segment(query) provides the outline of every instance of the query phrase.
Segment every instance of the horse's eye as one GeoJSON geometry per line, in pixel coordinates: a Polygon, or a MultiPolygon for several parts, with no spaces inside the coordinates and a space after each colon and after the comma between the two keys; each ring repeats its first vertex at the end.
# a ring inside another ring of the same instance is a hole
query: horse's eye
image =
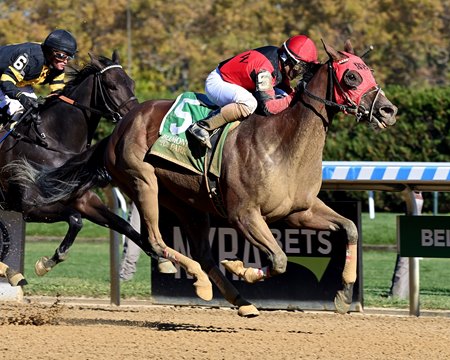
{"type": "Polygon", "coordinates": [[[356,89],[358,85],[362,84],[362,78],[360,74],[355,71],[351,70],[346,70],[343,75],[343,81],[346,86],[351,89],[356,89]]]}

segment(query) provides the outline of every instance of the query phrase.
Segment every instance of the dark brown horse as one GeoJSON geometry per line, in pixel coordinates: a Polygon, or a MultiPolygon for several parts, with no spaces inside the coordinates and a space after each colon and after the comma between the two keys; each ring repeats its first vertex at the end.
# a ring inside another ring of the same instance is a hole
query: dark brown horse
{"type": "MultiPolygon", "coordinates": [[[[0,182],[1,205],[3,209],[21,212],[26,222],[44,222],[48,223],[66,221],[69,226],[67,233],[52,258],[43,257],[36,264],[36,273],[43,276],[56,264],[64,259],[82,226],[82,218],[86,218],[98,224],[127,234],[135,240],[141,238],[127,222],[109,210],[94,192],[89,191],[68,203],[57,203],[46,206],[38,206],[32,202],[35,197],[34,187],[18,188],[9,182],[11,174],[14,169],[14,159],[25,158],[31,162],[44,165],[51,168],[60,166],[71,157],[87,149],[90,145],[101,117],[118,120],[137,103],[134,93],[134,83],[119,63],[118,55],[114,52],[111,59],[91,55],[91,62],[78,71],[74,69],[70,80],[62,92],[63,97],[52,96],[38,109],[42,122],[41,127],[47,137],[47,147],[42,147],[36,132],[31,125],[23,122],[14,129],[22,136],[18,138],[10,135],[0,144],[0,182]]],[[[18,274],[3,263],[0,267],[0,275],[7,276],[12,285],[16,285],[24,278],[18,274]]]]}
{"type": "MultiPolygon", "coordinates": [[[[224,206],[229,222],[244,235],[246,239],[267,255],[272,266],[262,269],[246,268],[242,261],[224,261],[225,268],[250,283],[283,273],[286,269],[287,257],[277,243],[268,226],[273,221],[283,219],[292,227],[305,227],[320,230],[345,231],[348,241],[345,264],[342,275],[343,287],[336,295],[335,302],[338,312],[345,313],[350,308],[354,283],[356,279],[357,242],[358,234],[354,223],[338,214],[323,203],[317,196],[321,186],[323,146],[334,115],[340,111],[355,115],[357,119],[368,123],[375,129],[383,129],[394,124],[397,109],[385,96],[376,83],[370,70],[361,58],[354,55],[350,42],[346,42],[345,52],[339,52],[324,44],[329,60],[320,66],[304,90],[299,90],[297,100],[293,106],[276,115],[266,117],[252,115],[229,133],[223,150],[222,171],[219,181],[224,206]]],[[[177,262],[196,278],[195,287],[198,296],[207,301],[213,296],[208,274],[229,302],[239,307],[239,314],[246,316],[257,316],[257,310],[242,297],[221,272],[213,260],[208,240],[209,226],[208,213],[217,213],[210,199],[205,178],[159,157],[145,155],[158,137],[160,123],[174,101],[167,100],[146,101],[132,109],[109,138],[104,139],[98,147],[80,156],[54,172],[41,174],[40,186],[48,198],[75,194],[97,183],[92,164],[105,164],[116,183],[137,205],[142,219],[142,234],[146,236],[156,254],[177,262]],[[165,245],[158,227],[158,204],[167,207],[179,217],[189,237],[191,253],[196,262],[165,245]],[[53,193],[57,184],[52,179],[67,181],[68,188],[53,193]]],[[[30,171],[25,168],[23,175],[30,171]]]]}

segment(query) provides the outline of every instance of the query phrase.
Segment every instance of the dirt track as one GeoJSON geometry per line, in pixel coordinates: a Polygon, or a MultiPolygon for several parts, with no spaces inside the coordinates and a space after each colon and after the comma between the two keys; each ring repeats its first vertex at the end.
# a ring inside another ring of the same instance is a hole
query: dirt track
{"type": "Polygon", "coordinates": [[[234,310],[184,307],[120,307],[84,305],[30,303],[32,304],[0,303],[0,358],[4,360],[15,359],[75,360],[84,359],[239,359],[402,359],[450,359],[450,317],[423,317],[367,315],[358,313],[348,314],[344,316],[332,313],[311,313],[276,311],[263,311],[259,317],[250,319],[239,318],[234,310]]]}

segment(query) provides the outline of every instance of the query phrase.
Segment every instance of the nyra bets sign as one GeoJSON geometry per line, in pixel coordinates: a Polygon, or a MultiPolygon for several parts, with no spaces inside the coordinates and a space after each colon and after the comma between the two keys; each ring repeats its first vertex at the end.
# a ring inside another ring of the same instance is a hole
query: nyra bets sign
{"type": "Polygon", "coordinates": [[[397,224],[399,251],[400,255],[404,257],[417,257],[440,258],[450,258],[450,216],[397,216],[397,224]]]}
{"type": "MultiPolygon", "coordinates": [[[[342,272],[345,260],[346,240],[344,232],[319,231],[310,229],[298,229],[290,228],[283,222],[270,224],[271,231],[288,258],[287,273],[253,284],[249,284],[227,272],[223,266],[219,265],[220,269],[240,292],[242,296],[260,308],[293,309],[312,309],[331,310],[335,308],[333,302],[336,292],[342,287],[342,272]]],[[[247,241],[223,219],[212,218],[209,239],[214,257],[217,264],[224,259],[242,259],[245,267],[259,268],[268,264],[265,255],[247,241]]],[[[156,262],[152,262],[152,297],[155,303],[178,304],[218,305],[225,306],[229,305],[214,285],[214,298],[212,302],[204,302],[196,297],[193,286],[193,279],[187,276],[185,270],[179,268],[176,275],[159,274],[156,270],[156,262]]],[[[190,255],[186,237],[171,213],[163,211],[160,218],[161,231],[166,244],[183,253],[190,255]]],[[[331,207],[344,216],[351,219],[360,230],[360,208],[357,202],[330,203],[331,207]]],[[[354,289],[354,306],[361,302],[360,290],[362,277],[358,260],[358,279],[354,289]]],[[[358,258],[362,259],[359,251],[358,258]]]]}

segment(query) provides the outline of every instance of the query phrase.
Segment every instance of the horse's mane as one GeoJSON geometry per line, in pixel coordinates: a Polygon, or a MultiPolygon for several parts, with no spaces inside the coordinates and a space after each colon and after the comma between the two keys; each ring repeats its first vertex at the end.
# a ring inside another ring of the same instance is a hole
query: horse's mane
{"type": "MultiPolygon", "coordinates": [[[[87,77],[98,72],[103,68],[115,64],[112,60],[102,56],[97,57],[98,62],[92,62],[88,63],[79,69],[72,65],[68,65],[66,68],[66,83],[65,87],[61,90],[59,94],[64,95],[69,97],[73,90],[79,86],[87,77]],[[103,67],[99,67],[99,64],[103,65],[103,67]]],[[[59,98],[54,96],[50,96],[45,99],[42,110],[51,104],[59,98]]]]}
{"type": "MultiPolygon", "coordinates": [[[[66,76],[68,80],[63,90],[63,93],[66,94],[70,93],[72,89],[76,87],[85,79],[90,75],[95,73],[101,70],[101,69],[96,63],[90,62],[80,69],[78,69],[71,65],[66,66],[68,70],[66,76]]],[[[107,58],[103,56],[99,56],[98,59],[99,62],[104,65],[104,67],[115,64],[112,60],[107,58]]]]}

